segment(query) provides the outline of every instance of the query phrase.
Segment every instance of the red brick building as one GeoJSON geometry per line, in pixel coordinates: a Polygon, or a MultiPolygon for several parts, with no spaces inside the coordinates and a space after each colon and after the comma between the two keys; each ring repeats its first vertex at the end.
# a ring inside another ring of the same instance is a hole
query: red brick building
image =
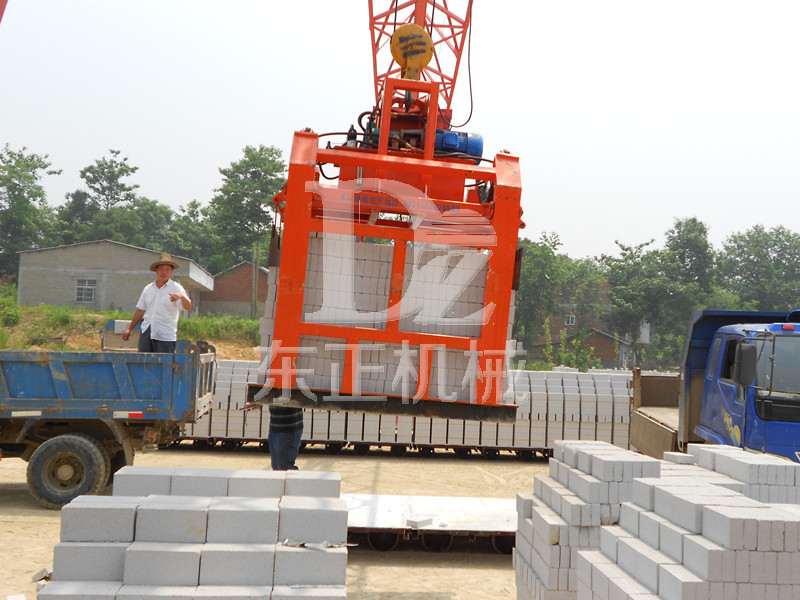
{"type": "MultiPolygon", "coordinates": [[[[218,315],[227,314],[243,317],[251,317],[251,308],[253,292],[253,264],[246,261],[233,266],[214,277],[214,291],[201,293],[201,314],[214,314],[218,315]]],[[[255,316],[257,318],[263,315],[264,305],[268,291],[268,270],[260,266],[257,270],[257,304],[255,316]]]]}

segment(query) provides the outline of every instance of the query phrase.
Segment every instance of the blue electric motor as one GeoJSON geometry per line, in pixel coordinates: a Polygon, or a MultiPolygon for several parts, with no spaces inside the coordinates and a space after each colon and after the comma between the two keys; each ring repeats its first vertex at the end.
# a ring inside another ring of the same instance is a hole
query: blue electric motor
{"type": "Polygon", "coordinates": [[[482,158],[483,146],[483,137],[479,134],[437,129],[435,136],[435,150],[449,152],[457,152],[478,158],[482,158]]]}

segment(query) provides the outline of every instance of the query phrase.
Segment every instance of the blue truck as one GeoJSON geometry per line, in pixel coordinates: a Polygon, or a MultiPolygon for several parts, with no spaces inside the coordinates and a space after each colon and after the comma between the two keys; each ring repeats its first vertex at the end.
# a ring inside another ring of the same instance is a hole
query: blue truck
{"type": "Polygon", "coordinates": [[[215,348],[202,342],[179,340],[174,354],[163,354],[115,351],[88,352],[66,351],[0,351],[0,452],[3,457],[17,457],[27,461],[27,482],[32,495],[47,508],[60,508],[78,495],[96,493],[104,488],[117,470],[132,463],[136,451],[154,449],[178,438],[183,423],[192,421],[210,406],[215,376],[215,348]]]}
{"type": "Polygon", "coordinates": [[[800,463],[800,311],[785,313],[699,310],[692,313],[684,344],[680,374],[675,378],[634,373],[634,403],[630,429],[630,445],[644,453],[661,459],[664,451],[684,451],[689,442],[724,444],[781,456],[800,463]]]}

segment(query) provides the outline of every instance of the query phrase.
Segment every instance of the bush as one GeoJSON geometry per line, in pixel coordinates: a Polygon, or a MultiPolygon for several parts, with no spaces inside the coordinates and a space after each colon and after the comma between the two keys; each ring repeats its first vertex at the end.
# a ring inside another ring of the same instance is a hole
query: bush
{"type": "Polygon", "coordinates": [[[259,319],[240,318],[227,315],[224,316],[196,317],[180,320],[178,330],[178,338],[194,340],[201,339],[213,343],[217,341],[239,341],[244,340],[249,341],[255,346],[260,344],[259,319]]]}
{"type": "Polygon", "coordinates": [[[21,311],[14,298],[6,296],[0,296],[0,325],[7,327],[13,327],[19,323],[21,316],[21,311]]]}

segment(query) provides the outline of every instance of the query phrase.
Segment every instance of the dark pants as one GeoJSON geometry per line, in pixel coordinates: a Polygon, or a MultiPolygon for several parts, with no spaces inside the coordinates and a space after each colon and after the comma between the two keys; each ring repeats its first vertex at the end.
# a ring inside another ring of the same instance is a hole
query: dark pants
{"type": "Polygon", "coordinates": [[[138,345],[138,352],[161,353],[174,353],[176,344],[176,341],[166,341],[151,339],[150,334],[151,332],[149,326],[148,329],[140,334],[138,345]]]}
{"type": "Polygon", "coordinates": [[[298,431],[286,433],[270,431],[268,437],[268,443],[271,456],[271,465],[273,470],[297,470],[295,463],[299,451],[303,429],[301,427],[298,431]]]}

